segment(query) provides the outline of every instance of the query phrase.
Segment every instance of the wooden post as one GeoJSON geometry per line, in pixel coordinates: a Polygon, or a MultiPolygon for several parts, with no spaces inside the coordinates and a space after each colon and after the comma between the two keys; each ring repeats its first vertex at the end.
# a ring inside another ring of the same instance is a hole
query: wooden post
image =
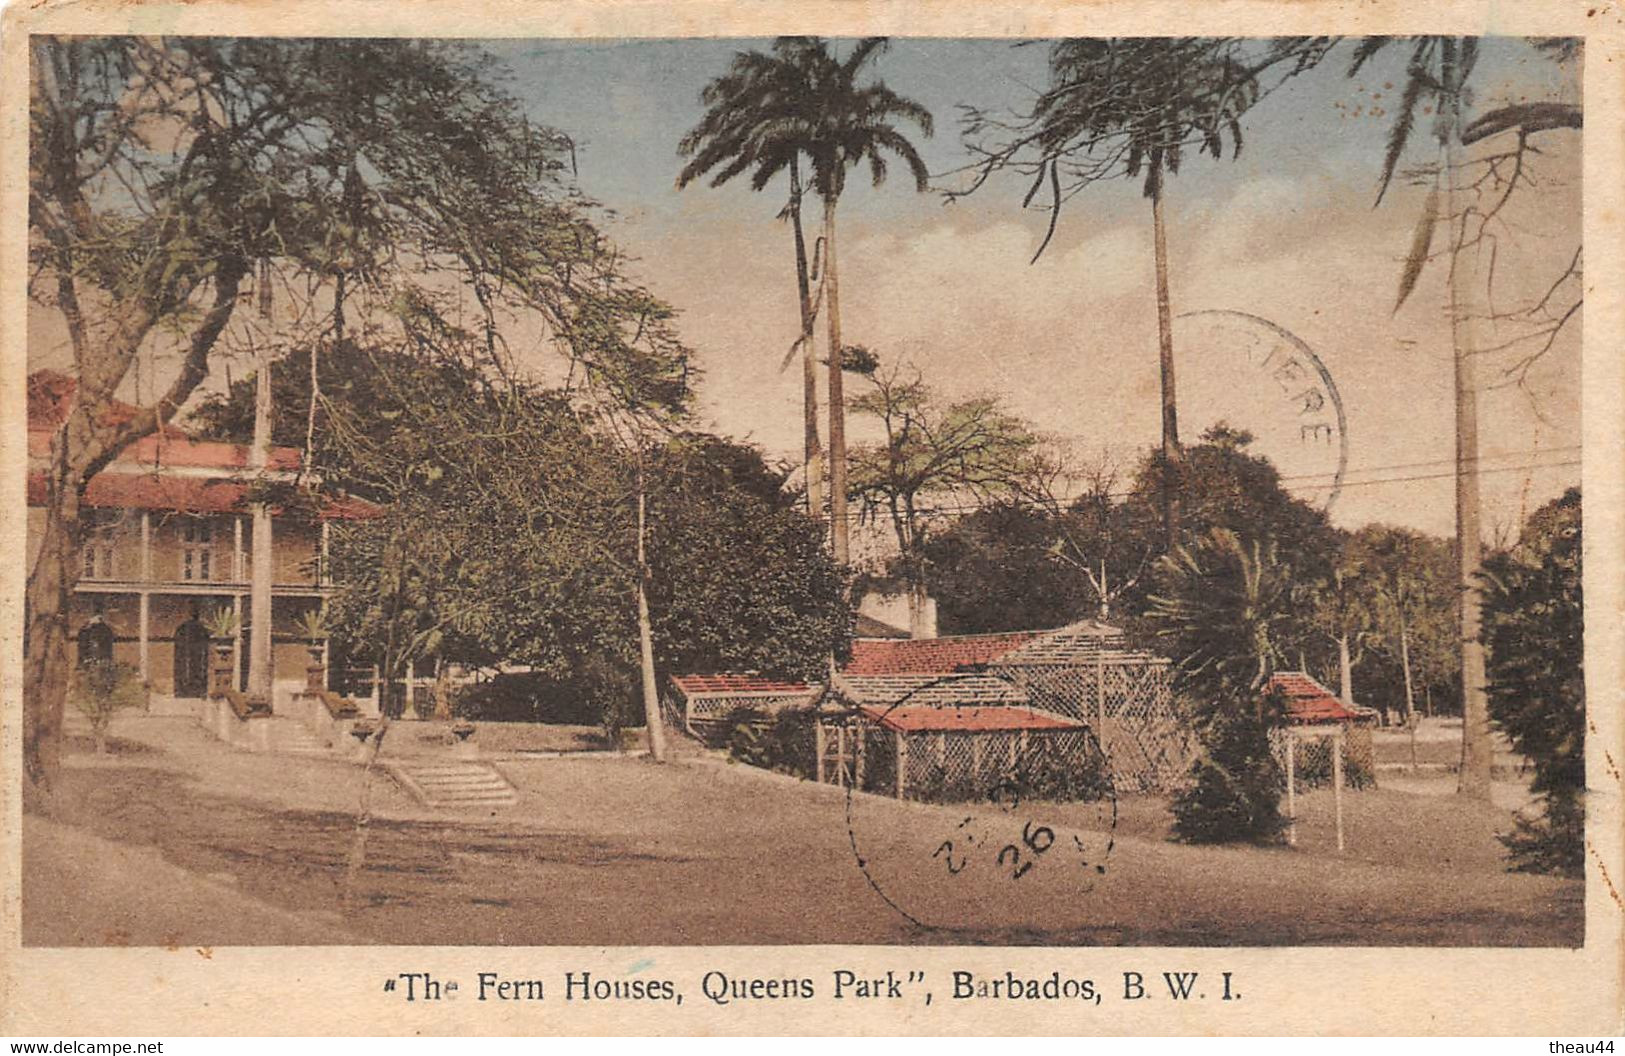
{"type": "Polygon", "coordinates": [[[861,725],[854,725],[852,731],[855,742],[854,749],[854,772],[853,789],[861,791],[863,787],[863,769],[866,743],[867,739],[867,729],[861,725]]]}
{"type": "Polygon", "coordinates": [[[1096,703],[1096,736],[1104,748],[1105,736],[1104,724],[1105,716],[1105,670],[1104,653],[1097,654],[1096,671],[1096,688],[1097,692],[1096,703]]]}
{"type": "Polygon", "coordinates": [[[907,743],[903,731],[898,730],[894,732],[896,778],[896,798],[904,799],[907,767],[907,743]]]}
{"type": "Polygon", "coordinates": [[[814,728],[815,750],[815,777],[817,782],[821,784],[825,782],[825,762],[826,740],[824,722],[820,719],[815,722],[814,728]]]}
{"type": "Polygon", "coordinates": [[[847,778],[845,761],[846,757],[846,746],[847,734],[846,723],[837,726],[837,739],[836,760],[838,783],[841,787],[845,787],[847,778]]]}
{"type": "Polygon", "coordinates": [[[1344,764],[1343,753],[1343,729],[1340,725],[1333,737],[1334,761],[1334,803],[1337,851],[1341,854],[1345,848],[1342,801],[1344,764]]]}
{"type": "Polygon", "coordinates": [[[1298,739],[1295,733],[1289,727],[1286,742],[1287,751],[1286,768],[1286,776],[1288,807],[1288,818],[1287,841],[1290,847],[1296,845],[1295,777],[1295,760],[1296,746],[1298,739]]]}

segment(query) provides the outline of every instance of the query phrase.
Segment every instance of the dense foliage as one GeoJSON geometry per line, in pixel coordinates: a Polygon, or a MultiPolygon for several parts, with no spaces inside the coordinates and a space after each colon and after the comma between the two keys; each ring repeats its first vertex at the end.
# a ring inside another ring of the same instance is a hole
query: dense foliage
{"type": "Polygon", "coordinates": [[[1277,637],[1289,619],[1291,571],[1278,562],[1274,546],[1220,528],[1192,547],[1183,547],[1160,560],[1148,617],[1160,649],[1176,661],[1175,691],[1192,706],[1202,749],[1192,768],[1190,784],[1173,803],[1177,837],[1190,842],[1273,841],[1285,824],[1278,807],[1285,780],[1271,749],[1270,733],[1284,722],[1284,698],[1264,689],[1277,662],[1277,637]]]}
{"type": "Polygon", "coordinates": [[[1492,556],[1485,563],[1484,639],[1488,650],[1488,691],[1492,720],[1511,740],[1515,750],[1533,761],[1535,775],[1530,788],[1542,798],[1545,812],[1538,819],[1520,818],[1517,830],[1505,839],[1518,869],[1579,874],[1584,865],[1585,717],[1581,496],[1576,488],[1532,514],[1517,546],[1492,556]]]}
{"type": "MultiPolygon", "coordinates": [[[[589,701],[598,718],[614,719],[612,704],[638,662],[636,611],[636,505],[641,479],[648,510],[647,546],[655,660],[664,673],[751,669],[789,677],[816,674],[832,651],[844,648],[851,620],[837,571],[821,547],[819,527],[796,509],[781,472],[768,466],[756,450],[702,434],[675,434],[646,452],[629,452],[595,428],[596,418],[560,392],[491,376],[474,358],[395,353],[372,362],[387,399],[332,406],[330,482],[378,503],[378,516],[334,526],[330,553],[336,585],[329,620],[351,655],[371,656],[386,672],[437,659],[473,666],[522,665],[531,668],[534,703],[526,717],[583,716],[560,697],[589,701]]],[[[481,713],[521,711],[499,694],[476,702],[481,713]]]]}

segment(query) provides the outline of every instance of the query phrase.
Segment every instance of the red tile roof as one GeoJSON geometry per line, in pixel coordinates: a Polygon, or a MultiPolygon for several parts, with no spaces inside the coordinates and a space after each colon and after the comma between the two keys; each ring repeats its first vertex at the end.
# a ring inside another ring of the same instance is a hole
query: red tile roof
{"type": "Polygon", "coordinates": [[[886,728],[907,732],[963,732],[1083,729],[1083,724],[1053,713],[1034,708],[1015,706],[971,707],[940,707],[903,705],[890,708],[872,705],[861,705],[858,711],[886,728]]]}
{"type": "Polygon", "coordinates": [[[754,674],[741,674],[726,673],[707,675],[680,675],[671,677],[673,683],[686,697],[752,695],[810,695],[817,687],[810,684],[772,679],[754,674]]]}
{"type": "Polygon", "coordinates": [[[881,675],[852,675],[844,673],[837,685],[860,704],[891,704],[943,706],[948,705],[973,706],[1024,704],[1028,699],[1026,693],[1014,684],[990,675],[960,672],[947,674],[881,675]]]}
{"type": "MultiPolygon", "coordinates": [[[[145,473],[103,472],[92,479],[85,491],[85,504],[94,507],[130,509],[151,509],[203,514],[246,512],[248,484],[238,480],[145,473]]],[[[360,499],[340,498],[326,501],[319,516],[324,519],[345,520],[367,519],[378,512],[376,507],[360,499]]],[[[27,499],[30,506],[44,506],[46,491],[45,474],[37,471],[28,474],[27,499]]]]}
{"type": "Polygon", "coordinates": [[[1288,721],[1298,724],[1325,724],[1352,721],[1364,717],[1359,713],[1349,708],[1326,687],[1310,676],[1301,672],[1280,672],[1272,677],[1265,690],[1279,688],[1286,697],[1288,721]]]}
{"type": "Polygon", "coordinates": [[[849,675],[938,674],[981,668],[1025,643],[1049,632],[1043,631],[1023,631],[998,634],[950,636],[930,639],[883,639],[859,638],[854,641],[851,660],[842,670],[849,675]]]}

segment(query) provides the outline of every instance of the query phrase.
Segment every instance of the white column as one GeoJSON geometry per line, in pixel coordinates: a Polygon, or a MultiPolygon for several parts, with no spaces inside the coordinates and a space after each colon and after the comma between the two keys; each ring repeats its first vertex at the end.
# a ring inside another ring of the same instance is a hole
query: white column
{"type": "Polygon", "coordinates": [[[242,636],[241,632],[243,601],[241,594],[234,594],[232,600],[232,604],[235,624],[238,630],[232,641],[232,661],[231,684],[235,687],[240,684],[242,657],[242,636]]]}
{"type": "MultiPolygon", "coordinates": [[[[149,593],[143,589],[139,595],[139,675],[142,682],[147,684],[150,678],[149,665],[149,593]]],[[[144,529],[146,518],[143,514],[144,529]]],[[[147,578],[143,570],[143,579],[147,578]]],[[[145,560],[145,549],[143,555],[145,560]]]]}
{"type": "MultiPolygon", "coordinates": [[[[140,577],[143,582],[150,582],[152,577],[151,550],[151,522],[150,511],[144,509],[141,514],[141,542],[140,577]]],[[[143,632],[143,677],[145,677],[145,632],[143,632]]],[[[146,596],[142,595],[143,613],[145,612],[146,596]]]]}
{"type": "Polygon", "coordinates": [[[233,516],[234,539],[232,569],[232,582],[242,582],[244,577],[243,520],[242,515],[233,516]]]}

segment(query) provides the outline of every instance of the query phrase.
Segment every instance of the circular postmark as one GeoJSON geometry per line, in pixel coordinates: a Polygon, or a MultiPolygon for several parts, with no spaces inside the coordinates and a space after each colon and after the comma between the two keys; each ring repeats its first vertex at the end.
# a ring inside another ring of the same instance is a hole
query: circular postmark
{"type": "Polygon", "coordinates": [[[845,820],[855,862],[871,889],[899,914],[917,926],[1006,937],[1081,929],[1094,923],[1084,896],[1109,875],[1117,821],[1117,798],[1110,768],[1094,731],[1087,724],[1022,704],[1019,687],[996,676],[980,675],[981,683],[1004,683],[1005,693],[987,685],[967,685],[964,676],[945,676],[878,699],[872,694],[831,693],[825,700],[827,762],[846,789],[845,820]],[[982,706],[973,702],[978,696],[1001,698],[982,706]],[[942,702],[956,693],[968,699],[960,703],[942,702]]]}
{"type": "Polygon", "coordinates": [[[1276,323],[1252,313],[1225,309],[1207,309],[1179,314],[1181,358],[1201,368],[1182,379],[1181,417],[1194,411],[1200,421],[1226,420],[1253,433],[1260,453],[1272,459],[1286,483],[1329,511],[1339,497],[1348,465],[1349,443],[1345,407],[1330,371],[1306,342],[1276,323]]]}

